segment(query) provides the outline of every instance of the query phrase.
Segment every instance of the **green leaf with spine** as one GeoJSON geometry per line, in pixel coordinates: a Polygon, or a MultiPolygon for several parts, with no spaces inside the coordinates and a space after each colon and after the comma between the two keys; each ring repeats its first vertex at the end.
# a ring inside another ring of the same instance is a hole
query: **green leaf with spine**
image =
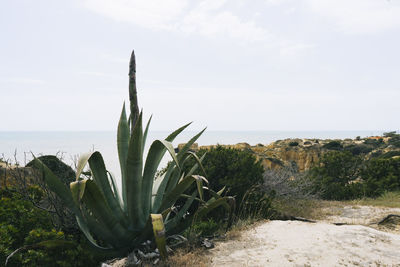
{"type": "MultiPolygon", "coordinates": [[[[201,163],[204,157],[199,158],[189,151],[190,146],[198,139],[205,129],[196,135],[176,154],[171,143],[190,123],[183,126],[172,133],[163,140],[156,140],[151,145],[145,161],[143,159],[143,153],[151,117],[144,131],[142,126],[143,116],[142,112],[136,115],[137,109],[136,86],[130,86],[130,90],[136,90],[129,95],[134,97],[131,101],[129,118],[134,118],[135,123],[127,119],[124,103],[118,125],[117,138],[117,144],[121,175],[122,192],[120,196],[113,177],[106,169],[102,155],[97,151],[81,155],[79,159],[76,176],[76,181],[71,184],[69,189],[38,159],[34,159],[34,165],[42,170],[44,178],[50,189],[62,199],[76,216],[80,228],[90,242],[97,251],[115,256],[122,256],[131,251],[141,243],[152,238],[151,214],[161,214],[164,220],[166,235],[179,232],[190,226],[196,217],[203,217],[212,209],[218,206],[224,206],[230,212],[232,200],[221,196],[221,192],[213,193],[213,198],[205,202],[203,190],[211,190],[204,185],[208,183],[204,177],[194,174],[199,166],[203,169],[201,163]],[[162,177],[156,177],[156,173],[162,159],[167,151],[173,160],[162,177]],[[192,190],[191,196],[186,201],[184,206],[179,208],[177,213],[171,213],[175,204],[180,198],[185,198],[184,193],[188,190],[192,190]],[[180,167],[188,157],[194,157],[197,163],[186,174],[180,167]],[[199,211],[194,214],[187,215],[187,210],[194,201],[200,201],[199,211]],[[88,164],[90,168],[90,176],[84,175],[84,168],[88,164]],[[196,198],[197,194],[201,199],[196,198]]],[[[130,70],[130,74],[134,74],[136,70],[130,70]]],[[[136,83],[130,75],[130,81],[136,83]]],[[[137,64],[131,62],[130,67],[137,64]]]]}

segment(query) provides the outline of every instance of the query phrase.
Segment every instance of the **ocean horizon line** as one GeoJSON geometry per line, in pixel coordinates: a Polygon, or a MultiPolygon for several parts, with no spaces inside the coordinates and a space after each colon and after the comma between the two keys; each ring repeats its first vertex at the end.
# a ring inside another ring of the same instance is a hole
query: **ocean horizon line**
{"type": "MultiPolygon", "coordinates": [[[[281,133],[283,132],[287,133],[291,133],[302,132],[300,133],[309,132],[355,132],[389,132],[393,131],[400,132],[400,130],[394,130],[396,129],[391,130],[371,129],[357,129],[353,130],[207,130],[204,132],[226,132],[230,133],[234,132],[236,133],[259,132],[281,133]]],[[[0,130],[0,133],[89,133],[94,132],[92,133],[106,132],[108,133],[113,132],[117,132],[117,130],[0,130]]],[[[185,132],[198,132],[204,129],[191,129],[189,130],[185,130],[185,132]]],[[[151,132],[171,132],[171,130],[151,130],[151,132]]]]}

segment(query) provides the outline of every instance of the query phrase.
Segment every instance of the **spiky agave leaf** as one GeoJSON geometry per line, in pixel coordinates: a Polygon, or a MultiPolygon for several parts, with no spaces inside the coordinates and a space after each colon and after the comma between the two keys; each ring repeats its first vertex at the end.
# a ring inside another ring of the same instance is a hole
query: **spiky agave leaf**
{"type": "Polygon", "coordinates": [[[152,225],[151,214],[157,214],[158,218],[164,218],[167,232],[178,232],[191,223],[195,216],[183,219],[187,211],[194,201],[202,203],[196,217],[205,216],[212,208],[220,206],[229,207],[222,197],[220,192],[213,194],[210,200],[204,201],[204,191],[209,189],[203,185],[208,182],[203,176],[193,175],[198,167],[202,168],[201,163],[205,155],[200,159],[193,153],[189,151],[191,146],[201,135],[205,129],[190,139],[180,151],[176,154],[171,143],[190,123],[183,126],[172,133],[164,140],[153,141],[145,162],[143,158],[143,154],[151,117],[148,122],[144,131],[142,126],[143,114],[138,110],[136,84],[136,65],[134,52],[132,52],[129,75],[130,114],[127,119],[124,103],[118,125],[117,144],[121,175],[122,188],[120,197],[113,177],[106,169],[102,155],[97,151],[85,154],[80,157],[77,168],[76,182],[71,183],[69,190],[41,161],[35,158],[34,165],[43,171],[44,180],[52,191],[60,197],[75,215],[79,226],[94,248],[103,253],[116,253],[116,255],[123,255],[145,240],[151,239],[152,225]],[[168,151],[174,161],[168,167],[166,173],[155,186],[154,182],[155,175],[164,154],[168,151]],[[186,175],[181,168],[188,157],[195,157],[196,163],[186,175]],[[175,214],[171,215],[172,208],[179,199],[187,196],[184,206],[175,214]],[[88,164],[91,170],[89,179],[83,176],[83,170],[88,164]],[[185,191],[192,189],[196,189],[188,196],[184,195],[185,191]]]}

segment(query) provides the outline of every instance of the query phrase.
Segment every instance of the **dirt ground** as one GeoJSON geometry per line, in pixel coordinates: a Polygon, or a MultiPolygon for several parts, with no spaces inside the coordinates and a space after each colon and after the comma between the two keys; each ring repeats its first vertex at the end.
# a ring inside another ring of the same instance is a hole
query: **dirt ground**
{"type": "Polygon", "coordinates": [[[217,242],[215,248],[209,251],[211,266],[327,266],[400,266],[400,240],[399,229],[394,226],[380,226],[376,223],[389,214],[400,214],[400,208],[387,208],[367,206],[353,205],[349,206],[339,206],[328,208],[324,211],[325,217],[315,223],[310,223],[298,221],[267,221],[241,233],[239,237],[232,240],[217,242]],[[333,223],[345,224],[339,226],[333,223]]]}

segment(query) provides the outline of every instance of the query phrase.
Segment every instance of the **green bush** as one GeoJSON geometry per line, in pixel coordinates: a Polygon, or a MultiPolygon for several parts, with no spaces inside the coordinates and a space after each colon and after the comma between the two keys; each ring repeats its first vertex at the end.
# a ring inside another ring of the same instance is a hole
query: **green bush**
{"type": "MultiPolygon", "coordinates": [[[[69,166],[63,162],[57,157],[53,155],[44,155],[37,158],[41,161],[41,162],[47,166],[63,183],[69,186],[70,183],[75,181],[75,175],[76,175],[73,169],[69,166]]],[[[33,161],[31,161],[25,166],[29,167],[33,167],[33,161]]]]}
{"type": "Polygon", "coordinates": [[[19,193],[10,191],[0,190],[0,265],[4,264],[7,256],[15,250],[22,247],[36,244],[42,241],[53,240],[66,240],[72,243],[72,247],[60,249],[27,248],[14,255],[9,261],[8,266],[96,266],[98,261],[83,248],[87,241],[82,236],[66,236],[63,232],[57,231],[53,227],[51,217],[48,212],[37,208],[31,202],[24,199],[19,193]]]}
{"type": "Polygon", "coordinates": [[[22,244],[25,238],[32,229],[39,228],[45,228],[49,229],[52,227],[51,218],[47,212],[39,209],[35,208],[31,202],[23,199],[21,195],[17,193],[3,190],[1,190],[0,193],[1,198],[0,201],[0,224],[3,228],[16,229],[18,230],[10,232],[13,242],[14,247],[22,244]]]}
{"type": "Polygon", "coordinates": [[[389,159],[396,156],[400,156],[400,151],[391,151],[387,152],[383,154],[379,155],[379,158],[385,159],[389,159]]]}
{"type": "MultiPolygon", "coordinates": [[[[56,228],[60,229],[67,234],[71,234],[75,235],[80,234],[79,228],[76,222],[75,216],[67,207],[63,202],[57,195],[52,193],[42,179],[41,175],[37,175],[36,179],[39,185],[33,185],[39,190],[46,192],[46,194],[43,194],[44,201],[40,202],[32,199],[41,206],[48,210],[55,211],[51,213],[52,221],[56,228]]],[[[71,182],[74,182],[76,174],[74,170],[60,159],[53,155],[45,155],[37,158],[53,172],[61,181],[64,184],[69,188],[71,182]]],[[[34,161],[31,161],[25,166],[30,167],[34,167],[34,161]]]]}
{"type": "Polygon", "coordinates": [[[348,151],[339,152],[335,151],[326,154],[321,158],[319,166],[312,169],[310,176],[314,183],[314,190],[319,192],[324,199],[340,200],[351,199],[362,197],[375,197],[379,196],[385,192],[400,190],[400,158],[390,158],[394,155],[397,155],[396,151],[392,151],[385,154],[378,158],[372,158],[368,160],[359,156],[354,156],[348,151]]]}
{"type": "Polygon", "coordinates": [[[342,150],[343,147],[340,141],[331,141],[327,143],[322,146],[322,148],[328,149],[331,150],[342,150]]]}
{"type": "Polygon", "coordinates": [[[295,141],[291,141],[293,142],[289,142],[289,146],[293,146],[292,147],[300,145],[299,144],[299,143],[295,141]]]}
{"type": "MultiPolygon", "coordinates": [[[[218,190],[225,186],[226,186],[226,194],[236,197],[236,202],[237,208],[240,204],[240,202],[246,192],[253,186],[263,182],[263,175],[264,169],[262,165],[251,152],[244,150],[230,148],[226,148],[222,146],[218,146],[209,150],[203,149],[199,150],[197,154],[200,158],[205,153],[207,153],[202,163],[204,167],[209,182],[209,186],[211,189],[218,190]]],[[[195,165],[195,160],[191,159],[184,166],[187,172],[194,163],[195,165]]]]}
{"type": "Polygon", "coordinates": [[[395,191],[400,189],[400,159],[381,159],[372,159],[367,163],[365,168],[362,173],[362,177],[364,181],[366,195],[374,197],[380,195],[386,191],[395,191]]]}
{"type": "Polygon", "coordinates": [[[356,145],[358,144],[352,144],[343,148],[345,149],[343,150],[350,151],[353,155],[357,155],[366,154],[372,151],[373,149],[373,147],[368,145],[362,144],[356,145]]]}
{"type": "Polygon", "coordinates": [[[383,139],[379,138],[381,139],[366,139],[364,140],[364,144],[371,145],[375,147],[378,147],[383,144],[383,139]]]}
{"type": "Polygon", "coordinates": [[[362,196],[363,192],[362,184],[359,179],[362,163],[362,159],[358,156],[354,156],[348,151],[333,151],[326,154],[321,158],[319,166],[313,168],[310,173],[312,179],[314,183],[314,192],[320,194],[322,198],[327,199],[336,200],[353,199],[362,196]]]}
{"type": "Polygon", "coordinates": [[[393,146],[399,148],[400,146],[400,135],[396,135],[392,136],[389,140],[388,143],[393,146]]]}
{"type": "Polygon", "coordinates": [[[397,131],[392,131],[388,132],[384,132],[383,135],[385,137],[393,137],[399,135],[395,132],[397,131]]]}

